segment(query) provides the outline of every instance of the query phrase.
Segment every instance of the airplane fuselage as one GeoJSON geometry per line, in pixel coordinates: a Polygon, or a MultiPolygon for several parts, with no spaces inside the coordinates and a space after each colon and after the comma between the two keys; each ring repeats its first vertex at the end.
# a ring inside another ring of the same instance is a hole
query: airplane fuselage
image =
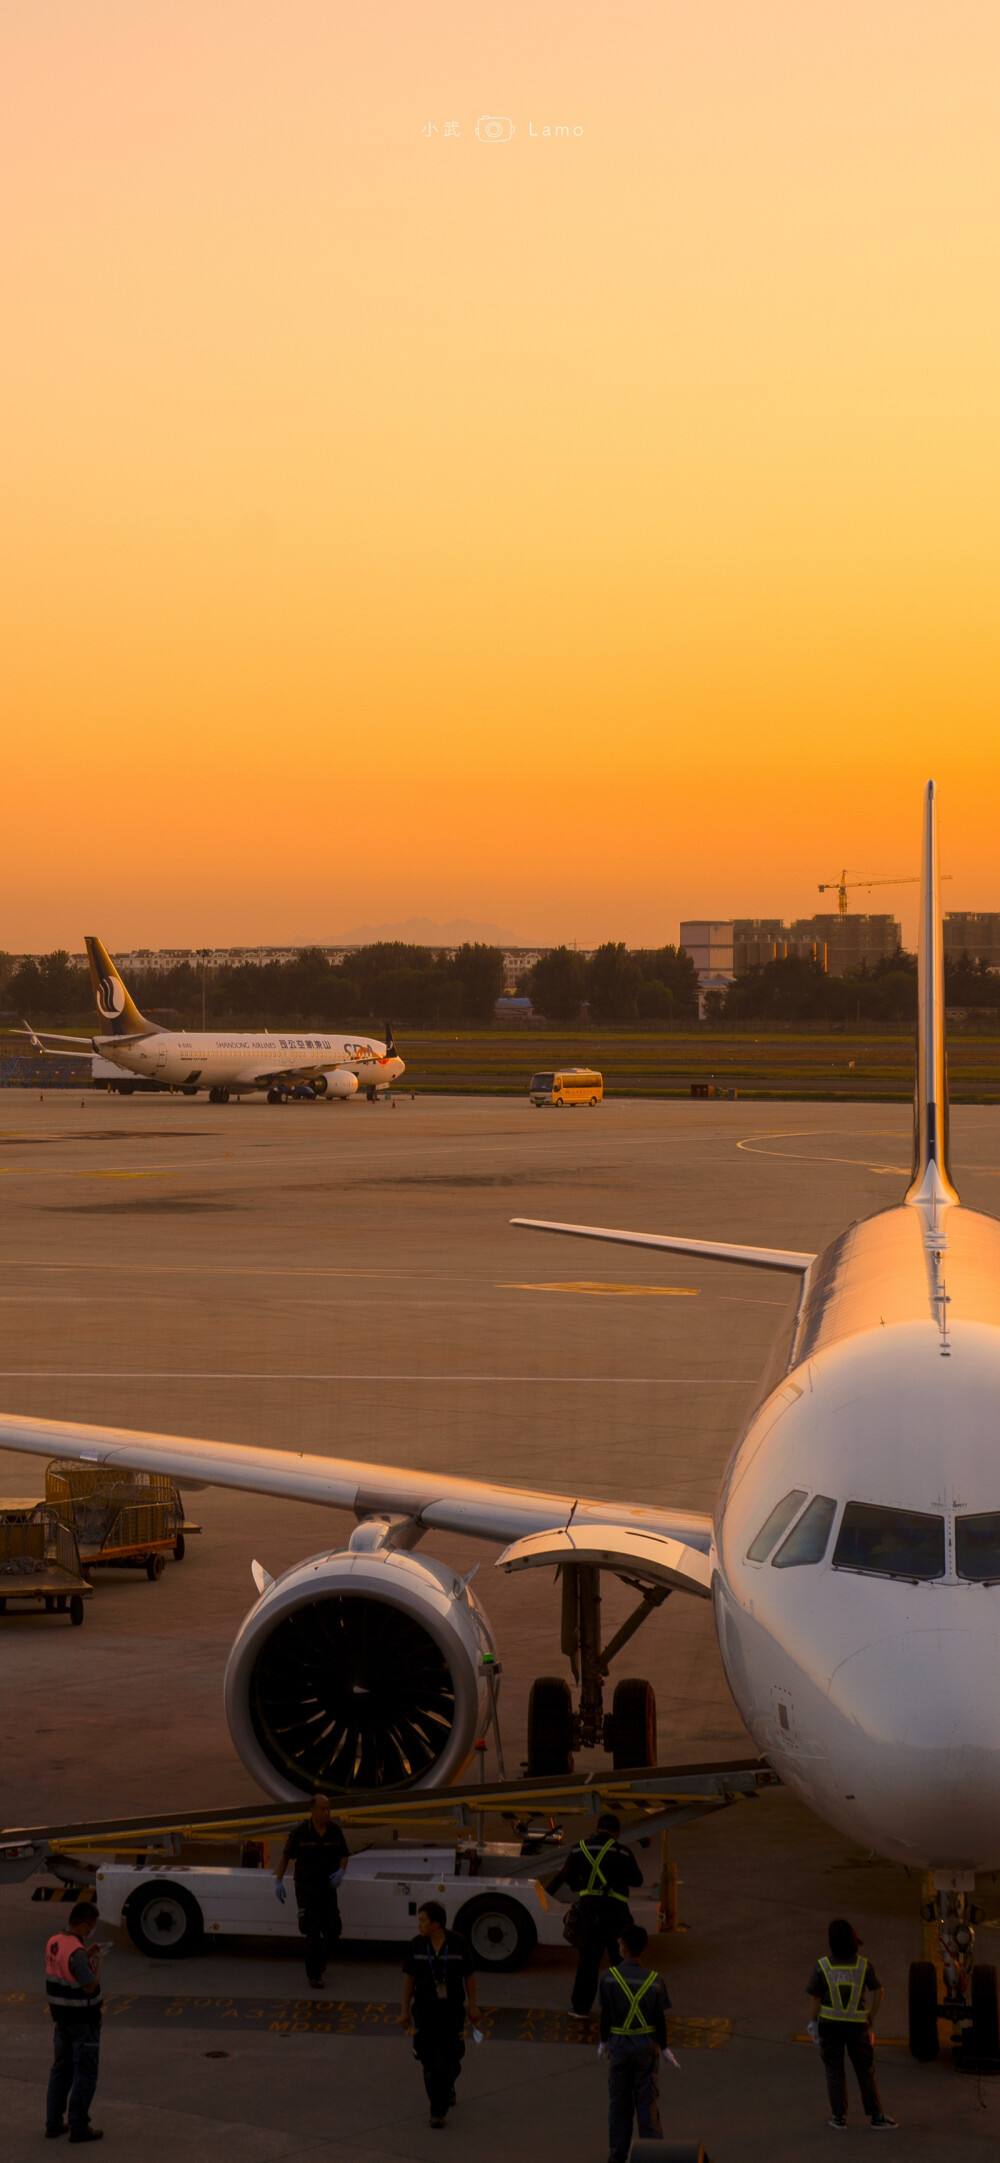
{"type": "Polygon", "coordinates": [[[1000,1222],[954,1205],[935,1211],[910,1203],[854,1225],[816,1259],[769,1389],[736,1445],[717,1500],[713,1556],[716,1625],[730,1687],[753,1737],[784,1779],[820,1816],[865,1846],[915,1867],[972,1872],[1000,1866],[1000,1222]],[[772,1536],[763,1530],[776,1510],[780,1529],[772,1536]]]}
{"type": "Polygon", "coordinates": [[[358,1035],[347,1037],[312,1031],[254,1034],[156,1031],[128,1044],[119,1044],[113,1036],[93,1038],[93,1049],[126,1072],[181,1088],[226,1088],[236,1095],[266,1089],[277,1073],[308,1078],[320,1071],[334,1094],[336,1074],[355,1077],[359,1090],[388,1088],[404,1072],[404,1060],[388,1053],[383,1042],[358,1035]]]}

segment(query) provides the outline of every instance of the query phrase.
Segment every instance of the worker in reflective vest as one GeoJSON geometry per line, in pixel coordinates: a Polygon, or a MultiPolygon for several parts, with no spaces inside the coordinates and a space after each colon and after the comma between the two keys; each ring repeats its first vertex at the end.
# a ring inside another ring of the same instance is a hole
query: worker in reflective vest
{"type": "Polygon", "coordinates": [[[71,1911],[68,1928],[48,1939],[45,1955],[46,1994],[54,2025],[54,2060],[48,2083],[45,2136],[53,2139],[67,2130],[66,2112],[71,2145],[102,2139],[102,2132],[90,2123],[89,2110],[98,2079],[102,2008],[101,1975],[102,1955],[99,1949],[90,1950],[86,1944],[97,1919],[97,1909],[89,1902],[78,1902],[71,1911]]]}
{"type": "Polygon", "coordinates": [[[628,1903],[629,1890],[642,1884],[642,1871],[632,1851],[618,1840],[620,1820],[610,1812],[597,1819],[596,1839],[578,1841],[546,1890],[554,1893],[564,1884],[574,1892],[579,1913],[579,1935],[574,1939],[579,1955],[571,2002],[573,2016],[585,2018],[593,2006],[602,1959],[606,1952],[610,1965],[618,1959],[620,1930],[632,1921],[628,1903]]]}
{"type": "Polygon", "coordinates": [[[640,1924],[625,1925],[620,1934],[620,1959],[600,1978],[600,2054],[609,2061],[609,2163],[626,2163],[632,2141],[633,2119],[637,2119],[639,2136],[656,2139],[662,2136],[658,2094],[659,2057],[667,2050],[665,2014],[670,2004],[665,1982],[657,1972],[642,1962],[648,1936],[640,1924]]]}
{"type": "Polygon", "coordinates": [[[847,2129],[847,2091],[845,2056],[849,2057],[859,2084],[864,2109],[874,2129],[893,2129],[896,2122],[883,2111],[874,2071],[874,2024],[885,1995],[873,1965],[859,1950],[861,1940],[849,1922],[841,1918],[831,1921],[828,1928],[829,1955],[819,1958],[806,1986],[812,2001],[809,2032],[820,2048],[826,2074],[831,2114],[828,2122],[834,2129],[847,2129]]]}

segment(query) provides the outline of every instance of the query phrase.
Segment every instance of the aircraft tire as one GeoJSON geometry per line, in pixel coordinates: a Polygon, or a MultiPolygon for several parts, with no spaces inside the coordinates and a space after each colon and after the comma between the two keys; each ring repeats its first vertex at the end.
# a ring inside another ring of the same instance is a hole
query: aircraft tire
{"type": "Polygon", "coordinates": [[[560,1776],[572,1770],[573,1721],[571,1692],[564,1678],[544,1677],[534,1681],[529,1692],[527,1745],[529,1776],[560,1776]]]}
{"type": "Polygon", "coordinates": [[[656,1764],[656,1708],[655,1695],[649,1682],[640,1678],[623,1678],[614,1689],[611,1729],[611,1744],[613,1764],[616,1769],[632,1769],[656,1764]]]}
{"type": "Polygon", "coordinates": [[[918,2062],[927,2063],[937,2057],[939,2050],[937,2026],[938,1998],[938,1979],[934,1963],[927,1961],[912,1962],[909,1971],[908,2010],[908,2036],[910,2053],[918,2062]]]}
{"type": "Polygon", "coordinates": [[[998,1974],[996,1966],[991,1964],[973,1965],[971,1978],[972,2042],[977,2057],[994,2058],[1000,2053],[1000,1995],[998,1991],[998,1974]]]}

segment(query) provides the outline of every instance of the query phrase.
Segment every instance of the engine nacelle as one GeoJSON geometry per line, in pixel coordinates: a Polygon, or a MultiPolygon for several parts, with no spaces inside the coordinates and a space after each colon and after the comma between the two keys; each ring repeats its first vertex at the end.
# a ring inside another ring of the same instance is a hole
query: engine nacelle
{"type": "Polygon", "coordinates": [[[231,1650],[225,1677],[225,1704],[230,1733],[243,1763],[268,1794],[286,1802],[327,1787],[330,1791],[438,1787],[458,1779],[486,1722],[488,1698],[482,1660],[494,1647],[488,1623],[473,1594],[450,1567],[428,1557],[378,1546],[372,1551],[336,1551],[313,1556],[269,1583],[246,1617],[231,1650]]]}
{"type": "Polygon", "coordinates": [[[324,1093],[333,1097],[346,1099],[355,1095],[358,1090],[358,1079],[356,1074],[346,1069],[338,1068],[324,1078],[324,1093]]]}

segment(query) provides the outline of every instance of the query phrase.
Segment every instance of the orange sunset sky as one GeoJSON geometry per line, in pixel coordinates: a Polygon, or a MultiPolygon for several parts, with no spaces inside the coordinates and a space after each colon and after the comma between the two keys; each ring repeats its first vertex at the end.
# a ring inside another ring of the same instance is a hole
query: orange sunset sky
{"type": "MultiPolygon", "coordinates": [[[[527,939],[675,939],[682,914],[811,914],[820,877],[917,871],[920,784],[938,776],[949,907],[998,907],[1000,11],[981,0],[318,0],[8,0],[0,18],[0,230],[4,756],[0,947],[76,946],[92,927],[112,946],[322,938],[413,914],[490,920],[527,939]],[[477,140],[481,114],[513,121],[510,141],[477,140]]],[[[914,925],[912,888],[870,899],[914,925]]]]}

